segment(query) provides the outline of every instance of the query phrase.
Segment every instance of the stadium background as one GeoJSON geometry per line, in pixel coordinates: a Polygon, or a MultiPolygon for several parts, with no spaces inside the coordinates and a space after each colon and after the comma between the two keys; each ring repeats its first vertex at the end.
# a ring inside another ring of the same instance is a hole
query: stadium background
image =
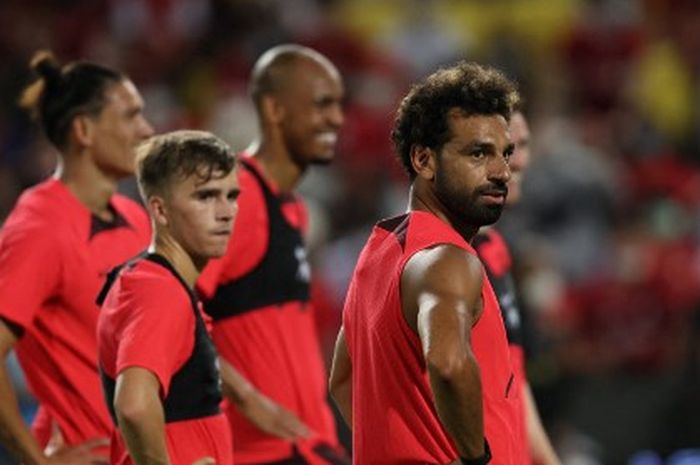
{"type": "MultiPolygon", "coordinates": [[[[320,50],[339,66],[347,86],[346,120],[336,162],[329,168],[313,169],[301,186],[312,211],[311,254],[315,270],[314,292],[325,349],[329,351],[339,322],[345,288],[362,243],[376,219],[403,211],[407,181],[393,158],[388,136],[395,107],[411,82],[443,64],[465,58],[499,66],[521,84],[533,133],[535,158],[525,184],[522,206],[506,213],[500,223],[514,247],[523,306],[527,309],[531,360],[528,370],[546,425],[565,464],[700,464],[700,2],[693,0],[213,0],[1,0],[0,5],[0,223],[22,190],[50,174],[56,157],[15,103],[22,86],[29,82],[27,62],[36,48],[51,48],[63,62],[83,57],[124,69],[144,94],[148,116],[159,131],[186,127],[210,129],[241,150],[256,134],[254,112],[246,96],[246,77],[255,58],[270,45],[293,40],[320,50]]],[[[25,413],[31,418],[34,404],[14,366],[25,413]]],[[[133,182],[122,187],[134,195],[133,182]]]]}

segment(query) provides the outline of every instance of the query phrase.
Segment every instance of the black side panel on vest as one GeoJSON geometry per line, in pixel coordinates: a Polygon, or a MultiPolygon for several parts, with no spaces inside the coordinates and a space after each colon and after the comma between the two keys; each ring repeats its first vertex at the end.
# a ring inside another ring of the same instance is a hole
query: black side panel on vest
{"type": "MultiPolygon", "coordinates": [[[[522,316],[518,303],[516,289],[511,272],[507,272],[501,276],[496,276],[485,261],[482,260],[487,275],[498,301],[507,335],[508,343],[523,346],[524,338],[521,318],[522,316]]],[[[478,252],[482,246],[491,240],[486,234],[477,234],[472,241],[472,245],[478,252]]]]}
{"type": "MultiPolygon", "coordinates": [[[[162,256],[155,254],[147,254],[144,259],[152,261],[168,269],[187,291],[190,298],[195,317],[194,343],[191,355],[182,367],[172,377],[168,394],[163,403],[166,423],[177,421],[208,417],[220,413],[219,405],[222,399],[219,380],[219,372],[217,364],[217,354],[206,329],[205,324],[199,311],[197,298],[169,262],[162,256]]],[[[114,399],[116,383],[114,379],[109,378],[100,367],[100,376],[107,404],[113,421],[117,424],[114,408],[114,399]]],[[[137,262],[130,262],[125,266],[132,266],[137,262]]],[[[108,287],[101,294],[107,295],[108,287]]]]}
{"type": "Polygon", "coordinates": [[[233,281],[219,285],[213,297],[205,303],[205,310],[216,321],[268,306],[294,301],[308,302],[310,293],[308,265],[306,261],[306,251],[300,230],[291,226],[284,217],[281,200],[273,193],[257,171],[242,160],[242,167],[250,172],[261,187],[264,196],[269,225],[268,247],[260,263],[249,273],[233,281]]]}

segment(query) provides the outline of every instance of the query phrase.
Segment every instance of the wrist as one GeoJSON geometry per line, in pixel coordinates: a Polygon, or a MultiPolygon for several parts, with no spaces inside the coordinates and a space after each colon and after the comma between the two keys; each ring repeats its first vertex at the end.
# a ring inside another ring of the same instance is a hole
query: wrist
{"type": "Polygon", "coordinates": [[[490,462],[492,457],[488,441],[484,437],[484,452],[481,456],[474,458],[470,458],[460,457],[460,462],[461,460],[462,465],[485,465],[490,462]]]}

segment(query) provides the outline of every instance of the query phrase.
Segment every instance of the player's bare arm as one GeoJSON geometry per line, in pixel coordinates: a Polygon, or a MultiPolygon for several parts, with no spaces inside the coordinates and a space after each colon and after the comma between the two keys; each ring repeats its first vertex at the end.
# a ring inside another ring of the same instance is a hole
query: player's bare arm
{"type": "Polygon", "coordinates": [[[165,438],[165,416],[159,394],[160,384],[156,376],[149,370],[138,367],[130,367],[121,372],[117,378],[114,405],[119,427],[126,443],[129,453],[137,465],[170,465],[165,438]]]}
{"type": "Polygon", "coordinates": [[[232,366],[221,358],[219,358],[220,370],[222,381],[222,391],[253,424],[266,433],[285,439],[291,440],[310,436],[310,429],[294,414],[273,401],[259,391],[232,366]]]}
{"type": "Polygon", "coordinates": [[[87,465],[104,464],[108,462],[107,457],[98,453],[94,449],[105,446],[108,442],[107,438],[98,438],[76,446],[59,448],[49,456],[45,455],[23,420],[14,388],[10,379],[7,367],[7,357],[18,340],[19,332],[0,317],[0,441],[16,457],[23,463],[30,465],[87,465]]]}
{"type": "Polygon", "coordinates": [[[341,327],[336,341],[329,382],[329,391],[347,425],[352,429],[352,366],[347,347],[345,336],[344,328],[341,327]]]}
{"type": "Polygon", "coordinates": [[[528,438],[531,452],[535,464],[540,465],[561,465],[560,461],[542,423],[529,383],[525,383],[523,390],[523,394],[525,405],[528,438]]]}
{"type": "Polygon", "coordinates": [[[484,456],[484,433],[482,403],[482,391],[479,367],[470,346],[470,332],[481,313],[482,268],[478,258],[459,248],[451,245],[441,245],[416,253],[407,263],[401,277],[401,296],[403,312],[408,324],[419,334],[439,418],[452,437],[461,456],[469,459],[484,456]]]}

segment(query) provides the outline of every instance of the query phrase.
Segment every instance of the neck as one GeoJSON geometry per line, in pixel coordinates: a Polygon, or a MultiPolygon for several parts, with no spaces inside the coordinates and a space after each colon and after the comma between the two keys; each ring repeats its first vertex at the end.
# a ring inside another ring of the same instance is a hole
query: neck
{"type": "Polygon", "coordinates": [[[445,206],[435,195],[433,190],[422,188],[420,184],[416,180],[411,186],[409,196],[408,211],[420,211],[429,212],[448,224],[462,236],[466,242],[470,242],[479,231],[479,227],[466,223],[455,215],[451,214],[445,206]]]}
{"type": "Polygon", "coordinates": [[[259,163],[265,177],[273,181],[281,193],[288,193],[294,190],[298,186],[305,171],[306,167],[302,167],[295,163],[286,145],[278,138],[265,136],[252,146],[251,154],[259,163]]]}
{"type": "Polygon", "coordinates": [[[117,189],[118,180],[107,176],[92,163],[88,162],[88,157],[82,154],[76,153],[63,155],[60,159],[54,177],[62,181],[76,197],[83,204],[94,214],[104,220],[109,221],[113,219],[113,214],[109,206],[110,199],[117,189]]]}
{"type": "Polygon", "coordinates": [[[198,278],[207,261],[206,259],[200,259],[190,256],[178,242],[171,236],[167,233],[157,231],[153,241],[149,250],[158,254],[166,258],[177,272],[183,279],[190,289],[193,289],[198,278]]]}

